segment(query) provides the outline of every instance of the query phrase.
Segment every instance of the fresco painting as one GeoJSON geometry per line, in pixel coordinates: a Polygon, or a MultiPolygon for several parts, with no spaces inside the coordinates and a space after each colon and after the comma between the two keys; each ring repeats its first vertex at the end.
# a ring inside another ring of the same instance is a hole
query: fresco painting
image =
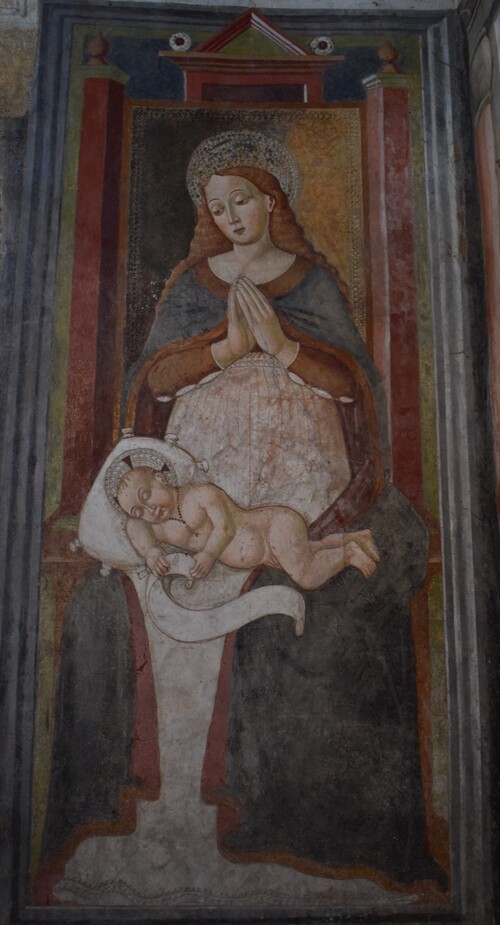
{"type": "Polygon", "coordinates": [[[306,46],[253,11],[213,35],[187,37],[151,31],[75,28],[66,150],[66,173],[58,267],[58,302],[47,474],[44,568],[40,639],[31,864],[33,901],[38,905],[180,909],[397,911],[449,904],[447,706],[440,567],[432,336],[429,323],[425,212],[422,201],[422,134],[417,40],[353,35],[337,50],[325,36],[306,46]],[[157,66],[137,63],[146,44],[157,66]]]}

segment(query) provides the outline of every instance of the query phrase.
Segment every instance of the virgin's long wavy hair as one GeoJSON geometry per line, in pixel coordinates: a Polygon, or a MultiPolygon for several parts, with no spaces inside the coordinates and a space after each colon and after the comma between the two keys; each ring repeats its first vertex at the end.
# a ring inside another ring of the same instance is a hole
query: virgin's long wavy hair
{"type": "MultiPolygon", "coordinates": [[[[298,223],[285,195],[275,177],[266,171],[258,168],[241,167],[222,170],[217,176],[240,176],[248,180],[263,193],[273,197],[275,204],[270,216],[270,237],[275,246],[291,254],[308,259],[327,270],[334,278],[343,294],[348,298],[348,288],[335,267],[332,266],[322,254],[316,251],[306,238],[303,229],[298,223]]],[[[231,250],[233,245],[216,225],[205,201],[198,208],[198,218],[188,256],[175,267],[167,280],[156,307],[157,312],[178,279],[188,269],[208,257],[212,257],[231,250]]]]}

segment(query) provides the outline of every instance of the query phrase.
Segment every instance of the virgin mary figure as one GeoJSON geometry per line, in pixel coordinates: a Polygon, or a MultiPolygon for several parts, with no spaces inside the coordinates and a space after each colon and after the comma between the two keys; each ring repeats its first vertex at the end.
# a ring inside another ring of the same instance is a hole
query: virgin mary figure
{"type": "MultiPolygon", "coordinates": [[[[305,634],[298,640],[284,621],[271,614],[226,638],[207,728],[201,731],[206,746],[200,783],[202,802],[217,808],[216,840],[219,854],[234,865],[274,863],[320,878],[367,877],[385,888],[411,891],[422,880],[443,886],[446,878],[428,849],[419,745],[414,652],[410,621],[410,600],[424,581],[428,552],[426,527],[403,495],[387,479],[389,451],[384,397],[380,379],[350,313],[347,288],[337,272],[308,242],[291,209],[300,184],[297,168],[286,148],[274,137],[247,131],[225,133],[206,139],[193,153],[186,177],[198,214],[191,250],[167,281],[147,343],[130,379],[125,423],[139,434],[161,436],[167,428],[194,457],[206,457],[211,479],[243,507],[280,503],[298,511],[306,520],[311,540],[342,530],[371,530],[381,558],[371,579],[348,567],[317,590],[305,592],[305,634]]],[[[266,568],[250,576],[245,589],[292,583],[282,572],[266,568]]],[[[92,819],[92,798],[86,800],[87,818],[92,819]]],[[[75,650],[66,652],[68,663],[76,659],[75,650]]]]}

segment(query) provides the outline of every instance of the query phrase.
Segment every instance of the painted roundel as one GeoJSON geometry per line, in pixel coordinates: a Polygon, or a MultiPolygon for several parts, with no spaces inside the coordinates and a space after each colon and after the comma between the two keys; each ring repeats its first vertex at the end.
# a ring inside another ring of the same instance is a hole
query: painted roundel
{"type": "Polygon", "coordinates": [[[187,51],[191,48],[192,42],[192,38],[186,33],[182,32],[178,32],[171,35],[169,39],[169,43],[170,47],[173,51],[187,51]]]}
{"type": "Polygon", "coordinates": [[[331,38],[327,36],[318,36],[313,39],[310,44],[312,51],[317,55],[324,55],[331,54],[334,49],[334,44],[331,38]]]}

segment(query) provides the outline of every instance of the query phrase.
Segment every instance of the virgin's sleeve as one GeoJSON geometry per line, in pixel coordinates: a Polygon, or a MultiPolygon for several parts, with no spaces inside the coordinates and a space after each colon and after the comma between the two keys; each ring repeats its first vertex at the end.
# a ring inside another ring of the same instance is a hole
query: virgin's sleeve
{"type": "Polygon", "coordinates": [[[319,330],[325,333],[329,341],[351,357],[356,363],[369,387],[376,420],[377,440],[384,463],[384,468],[387,474],[390,470],[391,458],[386,397],[380,373],[371,356],[356,324],[351,310],[344,296],[338,289],[336,282],[325,271],[319,269],[320,281],[316,291],[317,298],[315,314],[319,330]]]}
{"type": "Polygon", "coordinates": [[[200,305],[200,294],[191,269],[181,275],[165,299],[159,306],[149,334],[141,354],[141,362],[145,361],[163,347],[176,341],[182,341],[199,332],[201,320],[205,313],[200,305]]]}
{"type": "Polygon", "coordinates": [[[334,280],[325,279],[324,272],[315,285],[307,291],[295,293],[295,306],[287,312],[288,322],[285,326],[287,335],[297,340],[300,346],[296,359],[289,368],[289,372],[297,375],[310,385],[320,389],[332,397],[341,423],[351,474],[349,484],[328,510],[309,529],[311,540],[344,528],[369,508],[382,489],[384,482],[385,419],[383,412],[383,399],[378,388],[380,379],[345,302],[334,280]]]}
{"type": "Polygon", "coordinates": [[[163,301],[156,314],[147,339],[138,358],[129,369],[126,375],[123,391],[125,407],[127,405],[137,379],[144,364],[163,347],[175,339],[174,332],[175,320],[178,314],[174,307],[174,299],[163,301]]]}
{"type": "MultiPolygon", "coordinates": [[[[324,268],[315,266],[299,285],[277,305],[278,309],[293,326],[300,347],[296,362],[304,364],[305,354],[303,332],[318,343],[328,344],[339,350],[344,357],[349,357],[359,372],[356,377],[361,377],[367,385],[371,397],[368,403],[372,406],[376,422],[377,439],[386,471],[390,470],[390,446],[388,430],[386,396],[379,372],[356,325],[348,303],[332,275],[324,268]]],[[[300,375],[299,367],[292,364],[290,369],[300,375]]],[[[324,372],[324,364],[321,368],[321,375],[329,378],[329,374],[324,372]]],[[[305,380],[309,381],[307,375],[302,375],[305,380]]]]}
{"type": "Polygon", "coordinates": [[[303,343],[299,340],[299,350],[294,361],[288,368],[289,372],[297,375],[309,385],[326,392],[334,399],[343,399],[347,402],[354,401],[357,397],[359,389],[356,379],[346,366],[331,355],[326,355],[322,350],[303,343]]]}
{"type": "Polygon", "coordinates": [[[173,339],[172,322],[173,312],[169,312],[170,304],[165,300],[160,307],[156,315],[145,344],[141,353],[140,361],[142,362],[158,351],[162,347],[173,339]]]}
{"type": "Polygon", "coordinates": [[[383,463],[370,396],[363,388],[359,388],[353,401],[337,400],[336,407],[341,423],[351,474],[350,481],[339,497],[309,528],[310,539],[318,539],[328,534],[342,530],[359,517],[371,506],[382,490],[384,483],[383,463]]]}
{"type": "Polygon", "coordinates": [[[195,383],[209,374],[221,371],[213,359],[211,344],[175,352],[169,351],[165,357],[162,350],[152,366],[147,378],[147,382],[150,392],[154,398],[173,398],[175,393],[180,389],[195,383]]]}
{"type": "Polygon", "coordinates": [[[351,474],[351,478],[344,492],[310,529],[311,539],[317,539],[329,533],[342,529],[368,509],[382,489],[384,483],[383,456],[379,435],[376,408],[370,383],[362,368],[348,355],[328,348],[312,347],[307,343],[302,343],[297,358],[289,369],[310,385],[327,393],[333,399],[341,423],[351,474]]]}

